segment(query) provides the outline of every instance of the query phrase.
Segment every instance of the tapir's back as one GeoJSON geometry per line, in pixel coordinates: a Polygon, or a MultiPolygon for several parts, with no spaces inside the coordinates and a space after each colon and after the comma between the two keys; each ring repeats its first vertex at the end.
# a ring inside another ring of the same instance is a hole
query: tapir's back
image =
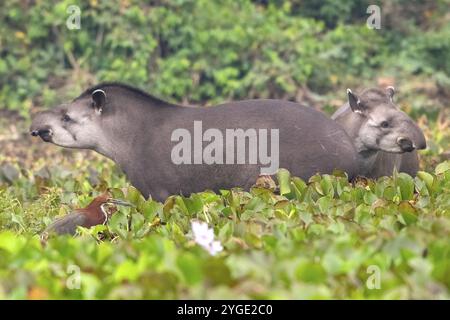
{"type": "MultiPolygon", "coordinates": [[[[319,111],[290,102],[275,100],[246,100],[205,108],[180,108],[171,115],[170,124],[166,121],[158,130],[159,141],[170,141],[170,135],[177,129],[187,129],[195,139],[194,123],[196,123],[201,135],[211,128],[222,133],[223,138],[224,163],[205,164],[205,159],[201,159],[204,154],[200,154],[200,162],[196,164],[175,164],[169,160],[173,153],[173,149],[180,141],[174,142],[165,149],[158,148],[157,158],[148,161],[166,165],[162,171],[160,164],[158,172],[153,173],[151,180],[173,185],[173,189],[167,190],[167,194],[183,192],[185,194],[202,191],[206,189],[219,190],[238,186],[247,188],[255,182],[259,174],[264,173],[260,168],[267,168],[271,164],[261,164],[261,153],[273,156],[273,144],[277,143],[279,147],[276,163],[277,168],[286,168],[294,175],[306,179],[317,173],[332,173],[334,169],[344,170],[352,179],[357,171],[357,159],[354,147],[345,131],[335,122],[319,111]],[[251,129],[257,133],[257,146],[254,150],[258,163],[250,163],[248,153],[250,140],[246,139],[245,163],[238,164],[236,153],[231,156],[236,162],[232,163],[225,161],[230,158],[226,154],[228,150],[236,150],[236,146],[229,148],[236,140],[226,139],[228,130],[241,129],[246,132],[251,129]],[[261,134],[267,138],[267,146],[261,145],[261,134]],[[271,134],[274,130],[278,132],[278,139],[274,140],[271,134]]],[[[199,143],[203,148],[200,153],[205,152],[208,143],[203,140],[199,143]]],[[[192,160],[196,155],[195,142],[192,142],[192,160]]]]}
{"type": "Polygon", "coordinates": [[[237,124],[249,127],[278,129],[280,138],[280,167],[289,169],[294,174],[306,179],[316,173],[330,173],[335,169],[346,171],[350,178],[355,177],[357,170],[357,153],[351,140],[343,128],[320,111],[290,101],[263,99],[265,100],[247,100],[216,106],[217,114],[223,113],[222,122],[230,126],[237,124]]]}

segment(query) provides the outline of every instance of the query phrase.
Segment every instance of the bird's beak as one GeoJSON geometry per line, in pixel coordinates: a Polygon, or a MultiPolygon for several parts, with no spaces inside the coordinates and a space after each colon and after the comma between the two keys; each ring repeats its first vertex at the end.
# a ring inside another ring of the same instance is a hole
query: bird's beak
{"type": "Polygon", "coordinates": [[[133,206],[132,204],[123,200],[115,199],[111,199],[109,200],[108,201],[108,202],[114,204],[124,206],[129,206],[129,207],[133,206]]]}

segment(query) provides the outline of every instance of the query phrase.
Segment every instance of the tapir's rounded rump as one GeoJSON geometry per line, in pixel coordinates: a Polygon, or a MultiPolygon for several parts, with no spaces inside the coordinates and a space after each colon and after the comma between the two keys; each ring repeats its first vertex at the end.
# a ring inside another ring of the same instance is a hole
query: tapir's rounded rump
{"type": "Polygon", "coordinates": [[[48,141],[64,147],[92,149],[114,160],[124,171],[132,184],[145,195],[161,200],[172,194],[199,192],[209,189],[216,191],[233,187],[250,188],[260,174],[274,174],[278,168],[286,168],[294,175],[306,179],[317,173],[331,173],[336,169],[344,170],[352,178],[357,172],[357,155],[351,140],[341,126],[317,110],[291,102],[276,100],[249,100],[229,103],[207,108],[192,108],[173,105],[151,96],[137,89],[121,84],[103,84],[87,90],[72,102],[37,115],[33,120],[31,131],[49,130],[52,134],[48,141]]]}

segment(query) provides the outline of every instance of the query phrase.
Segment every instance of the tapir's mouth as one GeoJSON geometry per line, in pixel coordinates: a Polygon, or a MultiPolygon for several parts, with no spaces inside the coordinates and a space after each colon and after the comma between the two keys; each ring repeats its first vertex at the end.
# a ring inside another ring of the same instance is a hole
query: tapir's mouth
{"type": "Polygon", "coordinates": [[[45,142],[51,142],[51,137],[49,136],[41,136],[41,139],[45,142]]]}
{"type": "Polygon", "coordinates": [[[408,146],[404,148],[402,148],[402,151],[407,152],[411,152],[416,149],[412,146],[408,146]]]}
{"type": "Polygon", "coordinates": [[[38,136],[45,142],[51,142],[53,133],[51,129],[38,129],[40,130],[35,130],[31,132],[31,135],[34,136],[38,136]]]}

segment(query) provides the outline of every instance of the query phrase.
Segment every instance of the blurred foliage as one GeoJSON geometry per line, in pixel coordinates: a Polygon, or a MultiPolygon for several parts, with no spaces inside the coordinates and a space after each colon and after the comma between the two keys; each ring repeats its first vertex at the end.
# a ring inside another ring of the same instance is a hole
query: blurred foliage
{"type": "Polygon", "coordinates": [[[76,95],[90,84],[106,80],[117,80],[136,85],[153,93],[172,100],[199,104],[210,103],[231,99],[268,97],[302,100],[301,92],[306,88],[314,92],[325,93],[336,87],[374,85],[374,78],[394,73],[401,86],[404,78],[421,75],[445,88],[447,95],[450,79],[450,32],[447,14],[450,0],[414,1],[374,1],[382,8],[382,29],[376,30],[367,29],[366,22],[369,15],[366,11],[370,0],[333,0],[315,1],[311,0],[269,1],[231,0],[210,1],[206,0],[163,0],[146,3],[132,0],[110,1],[44,1],[4,0],[0,5],[0,107],[18,110],[25,116],[32,106],[49,106],[76,95]],[[70,30],[65,26],[69,15],[67,8],[74,3],[81,8],[81,29],[70,30]]]}

